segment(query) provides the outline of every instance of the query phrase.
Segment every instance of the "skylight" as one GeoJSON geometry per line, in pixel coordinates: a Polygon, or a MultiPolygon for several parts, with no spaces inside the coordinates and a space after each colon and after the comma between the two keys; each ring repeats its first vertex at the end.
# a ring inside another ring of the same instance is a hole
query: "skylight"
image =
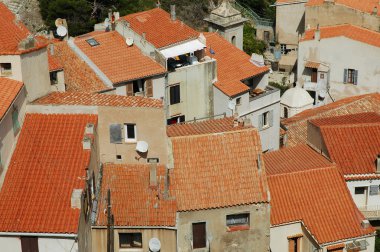
{"type": "Polygon", "coordinates": [[[99,42],[93,38],[91,38],[85,41],[92,47],[99,45],[99,42]]]}

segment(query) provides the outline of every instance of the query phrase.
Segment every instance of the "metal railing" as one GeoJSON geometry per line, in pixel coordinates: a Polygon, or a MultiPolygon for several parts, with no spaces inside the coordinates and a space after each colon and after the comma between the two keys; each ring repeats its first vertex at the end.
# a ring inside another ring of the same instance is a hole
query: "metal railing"
{"type": "Polygon", "coordinates": [[[361,206],[357,208],[362,212],[365,217],[369,219],[380,218],[380,205],[364,205],[366,206],[361,206]]]}
{"type": "Polygon", "coordinates": [[[259,15],[248,6],[244,4],[239,3],[236,1],[235,0],[235,5],[234,7],[239,10],[242,14],[244,16],[247,18],[251,19],[255,25],[259,25],[264,26],[273,27],[273,21],[269,19],[260,17],[259,15]]]}

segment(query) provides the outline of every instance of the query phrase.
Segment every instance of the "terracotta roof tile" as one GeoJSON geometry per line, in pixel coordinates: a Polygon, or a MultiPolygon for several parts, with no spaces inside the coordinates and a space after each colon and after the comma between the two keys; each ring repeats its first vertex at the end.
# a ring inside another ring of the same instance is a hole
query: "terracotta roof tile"
{"type": "Polygon", "coordinates": [[[71,209],[71,196],[73,189],[82,189],[86,185],[81,177],[86,176],[86,171],[90,158],[90,151],[83,151],[82,141],[85,127],[87,123],[97,123],[97,117],[93,115],[55,115],[27,114],[19,138],[18,142],[10,163],[0,195],[0,232],[59,233],[78,233],[80,209],[71,209]]]}
{"type": "MultiPolygon", "coordinates": [[[[54,44],[49,45],[48,56],[49,72],[50,72],[56,71],[63,70],[63,66],[59,60],[58,56],[54,54],[52,55],[50,48],[51,47],[53,46],[54,47],[54,44]]],[[[56,49],[52,49],[54,50],[56,49]]]]}
{"type": "Polygon", "coordinates": [[[117,95],[99,94],[79,92],[52,92],[52,93],[33,102],[33,104],[38,105],[74,105],[97,106],[104,106],[127,107],[145,107],[162,108],[163,104],[162,100],[150,98],[141,97],[137,96],[123,96],[117,95]]]}
{"type": "Polygon", "coordinates": [[[323,106],[311,109],[306,110],[290,118],[282,120],[281,123],[287,127],[288,146],[293,146],[302,143],[307,143],[307,121],[313,119],[322,118],[343,115],[366,112],[380,112],[380,94],[376,93],[368,94],[346,98],[323,106]]]}
{"type": "Polygon", "coordinates": [[[248,91],[249,87],[240,81],[262,74],[263,74],[269,71],[267,66],[259,67],[250,62],[250,56],[227,41],[217,33],[204,33],[206,39],[207,47],[212,49],[215,53],[213,56],[207,49],[207,55],[217,60],[218,75],[217,77],[218,81],[214,85],[225,94],[231,97],[248,91]]]}
{"type": "MultiPolygon", "coordinates": [[[[348,24],[344,24],[342,25],[331,26],[321,27],[320,30],[320,38],[323,39],[338,37],[342,36],[364,43],[368,44],[373,46],[380,47],[380,33],[375,31],[370,30],[360,27],[348,24]]],[[[306,30],[304,38],[299,41],[303,41],[314,40],[315,29],[306,30]]]]}
{"type": "Polygon", "coordinates": [[[16,98],[20,91],[23,87],[23,83],[18,81],[13,80],[6,78],[0,77],[0,120],[4,117],[7,111],[13,102],[16,98]]]}
{"type": "Polygon", "coordinates": [[[361,221],[365,219],[361,212],[357,208],[351,197],[344,180],[339,171],[333,166],[328,168],[321,168],[299,172],[269,176],[268,180],[271,194],[271,225],[277,225],[297,221],[302,221],[311,234],[315,237],[319,244],[331,242],[358,237],[369,234],[374,234],[375,229],[371,227],[366,229],[361,228],[361,221]]]}
{"type": "Polygon", "coordinates": [[[146,40],[152,44],[157,48],[160,48],[185,41],[191,39],[197,38],[200,33],[194,30],[179,20],[171,21],[170,14],[159,8],[146,11],[132,14],[120,18],[126,21],[130,24],[130,28],[141,36],[145,31],[146,35],[146,40]]]}
{"type": "Polygon", "coordinates": [[[197,122],[192,122],[180,124],[175,124],[167,126],[167,135],[170,137],[182,136],[195,135],[209,134],[214,133],[241,130],[245,128],[242,123],[239,123],[238,126],[234,127],[234,117],[225,117],[220,119],[213,119],[197,122]]]}
{"type": "Polygon", "coordinates": [[[266,176],[264,164],[261,161],[261,169],[259,172],[257,162],[258,156],[261,151],[261,147],[259,135],[255,128],[245,130],[205,135],[178,137],[171,138],[173,150],[174,162],[173,176],[171,178],[171,190],[176,198],[177,202],[178,211],[185,211],[225,207],[263,202],[268,202],[266,176]]]}
{"type": "Polygon", "coordinates": [[[66,41],[62,41],[64,42],[55,43],[55,54],[59,60],[62,65],[64,70],[64,74],[66,89],[66,91],[93,92],[96,92],[108,89],[108,88],[103,82],[95,73],[69,46],[66,41]]]}
{"type": "Polygon", "coordinates": [[[284,148],[278,151],[269,152],[264,154],[264,158],[266,169],[268,175],[274,175],[279,174],[296,172],[332,166],[334,165],[333,163],[307,145],[301,144],[294,147],[284,148]]]}
{"type": "Polygon", "coordinates": [[[344,243],[341,243],[333,245],[327,247],[328,252],[329,251],[334,250],[341,249],[345,248],[345,244],[344,243]]]}
{"type": "Polygon", "coordinates": [[[344,177],[346,181],[352,181],[369,180],[380,180],[380,174],[357,174],[353,175],[345,175],[344,177]]]}
{"type": "Polygon", "coordinates": [[[320,127],[323,126],[340,126],[349,125],[356,124],[354,125],[373,123],[380,123],[380,114],[375,112],[365,112],[363,113],[359,113],[344,115],[331,117],[314,119],[313,120],[309,120],[309,122],[316,126],[320,127]]]}
{"type": "MultiPolygon", "coordinates": [[[[340,5],[344,5],[350,8],[358,10],[364,12],[372,14],[374,7],[377,7],[377,14],[379,17],[380,13],[380,4],[378,0],[359,0],[361,1],[355,0],[334,0],[334,4],[340,5]]],[[[306,6],[316,6],[324,4],[324,0],[309,0],[306,6]]]]}
{"type": "MultiPolygon", "coordinates": [[[[107,217],[104,213],[106,206],[107,191],[110,189],[111,195],[112,210],[114,217],[115,226],[176,226],[176,204],[175,200],[165,200],[158,190],[149,186],[150,167],[146,164],[132,165],[127,165],[105,164],[103,170],[102,186],[99,203],[99,207],[97,225],[101,226],[105,226],[107,222],[107,217]]],[[[165,176],[165,168],[162,164],[157,167],[157,177],[162,178],[165,176]]],[[[164,188],[164,179],[159,179],[158,180],[162,193],[164,188]]]]}
{"type": "Polygon", "coordinates": [[[380,122],[365,124],[361,123],[348,125],[328,126],[324,126],[320,127],[322,137],[325,145],[326,145],[329,157],[336,163],[338,164],[343,174],[347,175],[352,174],[367,174],[376,172],[376,166],[375,161],[380,151],[380,122]]]}
{"type": "Polygon", "coordinates": [[[100,32],[82,35],[75,39],[75,43],[90,59],[114,84],[139,79],[146,77],[162,74],[166,72],[165,68],[152,59],[144,55],[137,46],[127,46],[123,37],[118,32],[115,31],[111,32],[100,32]],[[96,46],[91,46],[85,41],[92,38],[100,44],[96,46]]]}

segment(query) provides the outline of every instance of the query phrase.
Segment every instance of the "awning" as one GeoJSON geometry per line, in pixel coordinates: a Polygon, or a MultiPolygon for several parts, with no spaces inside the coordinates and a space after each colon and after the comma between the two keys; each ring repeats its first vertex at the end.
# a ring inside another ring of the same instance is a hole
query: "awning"
{"type": "Polygon", "coordinates": [[[196,51],[204,49],[206,46],[197,39],[191,41],[165,49],[160,51],[161,55],[162,53],[166,59],[196,51]]]}
{"type": "Polygon", "coordinates": [[[320,63],[311,61],[307,61],[305,64],[305,67],[314,69],[318,69],[320,65],[320,63]]]}

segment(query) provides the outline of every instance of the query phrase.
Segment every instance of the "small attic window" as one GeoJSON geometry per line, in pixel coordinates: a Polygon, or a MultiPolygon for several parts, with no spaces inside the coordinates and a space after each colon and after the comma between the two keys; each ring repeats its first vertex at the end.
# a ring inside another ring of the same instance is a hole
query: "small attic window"
{"type": "Polygon", "coordinates": [[[92,47],[99,45],[99,42],[93,38],[89,38],[91,39],[87,39],[86,42],[92,47]]]}

